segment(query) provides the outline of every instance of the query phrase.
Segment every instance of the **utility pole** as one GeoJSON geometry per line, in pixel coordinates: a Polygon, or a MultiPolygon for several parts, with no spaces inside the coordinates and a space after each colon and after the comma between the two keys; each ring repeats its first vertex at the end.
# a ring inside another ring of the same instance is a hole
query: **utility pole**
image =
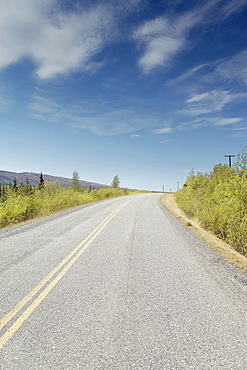
{"type": "Polygon", "coordinates": [[[165,192],[164,189],[164,185],[162,185],[163,194],[165,192]]]}
{"type": "Polygon", "coordinates": [[[231,158],[236,156],[234,155],[226,155],[224,156],[229,158],[229,167],[231,167],[231,158]]]}
{"type": "Polygon", "coordinates": [[[177,182],[177,191],[179,191],[179,182],[177,182]]]}

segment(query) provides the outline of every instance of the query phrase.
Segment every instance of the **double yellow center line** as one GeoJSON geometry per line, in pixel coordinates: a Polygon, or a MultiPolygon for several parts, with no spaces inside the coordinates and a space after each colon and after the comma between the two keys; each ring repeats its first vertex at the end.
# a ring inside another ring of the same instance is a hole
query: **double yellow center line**
{"type": "Polygon", "coordinates": [[[117,213],[131,201],[135,199],[131,199],[120,206],[114,211],[91,232],[69,255],[63,259],[61,263],[56,266],[44,279],[37,284],[35,288],[31,291],[0,321],[0,330],[12,320],[23,307],[46,285],[47,285],[39,294],[29,305],[21,315],[17,318],[9,329],[5,331],[5,332],[0,339],[0,350],[12,336],[21,326],[25,321],[39,305],[48,294],[56,285],[78,259],[81,255],[111,220],[115,217],[117,213]]]}

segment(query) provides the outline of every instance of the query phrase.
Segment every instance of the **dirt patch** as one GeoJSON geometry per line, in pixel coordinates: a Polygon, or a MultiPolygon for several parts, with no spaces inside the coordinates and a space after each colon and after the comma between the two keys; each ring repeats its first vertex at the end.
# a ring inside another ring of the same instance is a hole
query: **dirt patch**
{"type": "Polygon", "coordinates": [[[194,220],[188,218],[185,214],[178,206],[175,199],[174,194],[170,193],[165,193],[161,198],[161,202],[164,207],[176,218],[180,220],[182,224],[190,229],[199,237],[213,250],[218,253],[221,257],[229,262],[239,269],[241,273],[247,274],[247,258],[243,256],[234,250],[229,245],[218,238],[209,232],[205,230],[194,220]]]}

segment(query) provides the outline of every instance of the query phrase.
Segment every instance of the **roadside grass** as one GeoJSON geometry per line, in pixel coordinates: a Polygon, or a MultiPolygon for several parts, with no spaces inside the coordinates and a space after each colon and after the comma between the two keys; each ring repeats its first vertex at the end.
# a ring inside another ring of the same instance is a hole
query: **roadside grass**
{"type": "Polygon", "coordinates": [[[197,220],[204,229],[214,234],[219,238],[230,244],[233,249],[245,256],[247,256],[247,214],[236,197],[232,199],[228,198],[221,199],[218,203],[214,196],[210,199],[199,197],[197,191],[188,191],[184,189],[175,195],[175,198],[179,206],[189,218],[197,220]]]}
{"type": "Polygon", "coordinates": [[[212,233],[230,245],[235,250],[239,253],[247,257],[247,147],[246,150],[246,163],[236,162],[235,168],[231,168],[225,165],[217,164],[210,174],[203,174],[199,172],[197,174],[191,173],[187,180],[186,186],[175,194],[175,198],[178,205],[190,219],[198,220],[201,226],[206,230],[212,233]]]}
{"type": "Polygon", "coordinates": [[[176,218],[180,220],[184,226],[188,227],[194,233],[210,247],[214,251],[220,255],[223,259],[227,261],[235,267],[242,273],[245,275],[247,274],[247,258],[236,251],[228,244],[222,240],[212,233],[202,228],[198,220],[189,218],[185,213],[178,205],[176,201],[176,194],[172,194],[166,193],[161,198],[161,202],[166,209],[176,218]]]}
{"type": "Polygon", "coordinates": [[[90,190],[82,188],[76,191],[71,188],[63,188],[56,182],[46,182],[43,188],[31,188],[19,187],[16,189],[10,188],[0,204],[0,229],[7,228],[17,224],[49,215],[71,208],[78,206],[111,198],[138,193],[138,191],[132,191],[127,189],[111,188],[103,188],[90,190]]]}

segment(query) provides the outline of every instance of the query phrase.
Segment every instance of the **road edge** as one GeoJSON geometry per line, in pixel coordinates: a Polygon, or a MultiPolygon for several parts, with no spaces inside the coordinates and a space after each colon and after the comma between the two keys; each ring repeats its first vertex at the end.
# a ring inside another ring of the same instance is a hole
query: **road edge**
{"type": "Polygon", "coordinates": [[[165,193],[160,199],[161,204],[166,208],[169,213],[177,219],[186,227],[192,231],[195,234],[203,241],[214,251],[220,255],[223,259],[227,261],[239,270],[240,273],[247,275],[247,258],[240,254],[238,252],[231,248],[231,246],[217,237],[211,233],[202,228],[196,221],[189,218],[186,215],[177,204],[175,198],[174,193],[165,193]]]}

